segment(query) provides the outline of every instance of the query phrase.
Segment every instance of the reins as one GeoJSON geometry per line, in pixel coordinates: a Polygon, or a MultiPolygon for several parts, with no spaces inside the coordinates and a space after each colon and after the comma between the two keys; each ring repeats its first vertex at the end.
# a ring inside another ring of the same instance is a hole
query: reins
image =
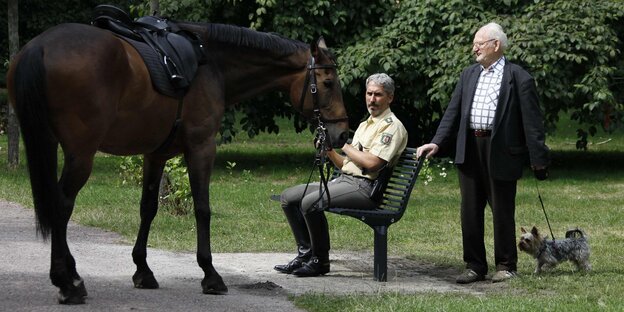
{"type": "Polygon", "coordinates": [[[326,151],[325,147],[327,143],[326,130],[323,123],[320,118],[320,112],[315,108],[315,116],[318,122],[316,137],[315,136],[316,149],[315,160],[313,165],[305,188],[300,201],[301,202],[305,196],[314,171],[318,166],[320,179],[319,186],[319,196],[315,202],[311,205],[317,205],[322,210],[324,210],[330,206],[331,196],[328,187],[328,183],[330,176],[331,168],[325,165],[327,162],[326,151]],[[327,206],[322,200],[325,193],[327,194],[327,206]],[[325,168],[326,172],[323,172],[325,168]]]}
{"type": "Polygon", "coordinates": [[[313,56],[311,56],[307,65],[308,74],[306,75],[300,100],[300,106],[303,111],[305,98],[307,94],[306,90],[309,88],[313,103],[314,117],[317,124],[315,141],[316,145],[316,153],[315,160],[303,193],[302,192],[301,202],[305,196],[312,177],[314,170],[318,167],[320,177],[319,188],[319,198],[312,204],[320,207],[323,211],[326,208],[323,199],[324,194],[327,194],[327,206],[330,206],[331,197],[328,188],[328,183],[331,168],[325,165],[327,161],[325,146],[327,146],[327,130],[324,123],[335,123],[348,120],[348,117],[333,119],[324,119],[321,114],[318,102],[317,84],[315,72],[316,69],[335,69],[337,64],[316,64],[313,56]],[[326,173],[323,171],[325,167],[326,173]]]}

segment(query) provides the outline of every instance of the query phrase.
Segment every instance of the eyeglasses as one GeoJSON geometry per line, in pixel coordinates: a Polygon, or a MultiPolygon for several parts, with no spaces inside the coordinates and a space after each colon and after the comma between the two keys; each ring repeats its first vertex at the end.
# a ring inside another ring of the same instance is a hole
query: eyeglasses
{"type": "Polygon", "coordinates": [[[471,46],[475,47],[475,46],[480,49],[484,47],[485,44],[492,41],[496,40],[498,39],[488,39],[490,40],[486,40],[481,42],[473,42],[473,45],[471,46]]]}

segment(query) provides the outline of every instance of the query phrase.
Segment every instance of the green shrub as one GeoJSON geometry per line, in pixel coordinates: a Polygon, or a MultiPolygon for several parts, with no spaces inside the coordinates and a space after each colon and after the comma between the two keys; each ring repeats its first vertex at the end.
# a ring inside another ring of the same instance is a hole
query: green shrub
{"type": "MultiPolygon", "coordinates": [[[[173,215],[188,215],[192,210],[192,196],[188,177],[186,164],[181,156],[177,156],[168,161],[164,171],[159,190],[159,204],[163,210],[173,215]]],[[[143,162],[142,156],[127,156],[122,158],[119,168],[122,179],[122,184],[132,183],[137,184],[142,184],[143,162]]]]}

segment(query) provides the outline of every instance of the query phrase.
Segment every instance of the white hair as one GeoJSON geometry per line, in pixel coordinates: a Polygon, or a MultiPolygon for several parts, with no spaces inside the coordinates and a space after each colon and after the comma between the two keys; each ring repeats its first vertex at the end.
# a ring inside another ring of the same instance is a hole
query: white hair
{"type": "Polygon", "coordinates": [[[479,29],[479,31],[483,31],[487,34],[490,39],[495,39],[499,41],[504,51],[508,46],[508,43],[507,36],[504,31],[502,27],[498,23],[492,22],[491,22],[483,26],[479,29]]]}

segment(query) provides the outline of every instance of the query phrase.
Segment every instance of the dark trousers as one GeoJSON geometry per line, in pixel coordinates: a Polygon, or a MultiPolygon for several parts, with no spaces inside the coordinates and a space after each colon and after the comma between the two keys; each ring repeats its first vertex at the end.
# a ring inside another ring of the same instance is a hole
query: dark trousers
{"type": "MultiPolygon", "coordinates": [[[[330,246],[327,222],[323,209],[328,205],[327,193],[323,194],[323,204],[319,205],[320,196],[319,191],[320,183],[312,183],[308,185],[299,185],[291,187],[281,193],[281,204],[292,230],[297,244],[300,250],[307,245],[311,245],[313,254],[318,257],[328,257],[330,246]]],[[[342,175],[328,183],[329,196],[329,205],[333,207],[350,207],[360,209],[373,209],[377,206],[369,197],[372,187],[371,181],[346,175],[342,175]]]]}
{"type": "Polygon", "coordinates": [[[503,270],[516,271],[517,267],[517,251],[515,241],[515,212],[516,180],[510,181],[495,180],[490,177],[489,164],[490,137],[476,137],[469,135],[466,147],[466,156],[464,164],[458,165],[461,194],[461,219],[463,250],[463,257],[467,268],[471,269],[480,274],[486,275],[488,269],[484,239],[484,216],[486,204],[490,205],[493,217],[495,264],[497,271],[503,270]]]}

